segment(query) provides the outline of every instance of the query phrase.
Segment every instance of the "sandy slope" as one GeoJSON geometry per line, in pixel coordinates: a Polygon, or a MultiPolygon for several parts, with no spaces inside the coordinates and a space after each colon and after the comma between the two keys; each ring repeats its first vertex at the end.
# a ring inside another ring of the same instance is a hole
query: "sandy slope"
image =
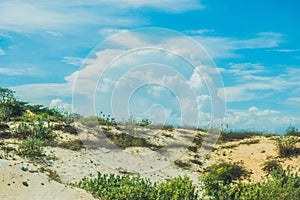
{"type": "Polygon", "coordinates": [[[31,164],[18,162],[16,161],[0,160],[0,199],[7,200],[41,200],[39,199],[48,200],[60,200],[77,199],[90,200],[94,199],[92,196],[83,190],[66,186],[55,181],[50,181],[47,175],[39,172],[37,168],[31,164]]]}
{"type": "MultiPolygon", "coordinates": [[[[228,162],[240,162],[248,171],[252,172],[251,177],[252,181],[260,181],[262,176],[266,175],[262,169],[265,161],[271,158],[279,160],[284,167],[290,166],[295,169],[299,166],[300,160],[300,156],[282,159],[278,157],[278,153],[272,137],[258,136],[253,138],[214,145],[214,150],[204,157],[198,157],[202,153],[200,148],[196,151],[187,150],[187,148],[179,145],[168,149],[162,153],[146,147],[129,147],[124,150],[105,148],[98,144],[76,151],[54,147],[45,147],[46,154],[51,155],[55,155],[57,159],[49,161],[45,167],[58,173],[62,182],[60,183],[50,180],[46,173],[38,169],[43,166],[30,164],[23,162],[24,159],[17,157],[16,161],[0,160],[0,199],[89,199],[94,199],[91,195],[82,190],[64,185],[65,183],[79,181],[84,177],[96,177],[98,172],[105,173],[123,174],[127,173],[135,175],[139,174],[142,177],[148,178],[152,181],[163,181],[172,177],[187,175],[192,179],[195,185],[199,186],[199,182],[198,177],[203,173],[204,169],[214,163],[223,161],[228,162]],[[173,163],[176,159],[189,164],[189,167],[183,168],[173,163]],[[196,164],[191,161],[196,160],[200,160],[200,164],[196,164]],[[246,144],[252,140],[256,140],[257,142],[246,144]]],[[[166,132],[160,133],[147,131],[147,135],[140,135],[148,138],[157,144],[164,144],[181,141],[183,144],[189,139],[190,135],[205,134],[197,131],[182,129],[171,132],[166,132]],[[162,138],[160,134],[165,135],[162,138]]],[[[100,134],[94,129],[84,128],[79,136],[72,135],[60,132],[60,138],[64,140],[77,139],[98,141],[97,134],[100,134]]]]}

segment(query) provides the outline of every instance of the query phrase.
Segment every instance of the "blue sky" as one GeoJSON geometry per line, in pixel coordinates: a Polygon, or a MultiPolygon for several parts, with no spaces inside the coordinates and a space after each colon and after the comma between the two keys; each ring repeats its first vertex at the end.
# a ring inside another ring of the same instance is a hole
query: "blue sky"
{"type": "MultiPolygon", "coordinates": [[[[84,60],[88,55],[93,56],[91,63],[101,62],[101,56],[110,54],[99,44],[112,35],[144,27],[157,27],[170,29],[186,35],[203,46],[213,61],[223,80],[226,97],[226,121],[233,129],[242,129],[283,132],[289,125],[300,127],[300,26],[299,2],[295,0],[286,1],[272,0],[260,1],[256,0],[248,1],[228,0],[224,1],[210,0],[177,0],[148,1],[120,0],[106,1],[98,0],[84,1],[76,0],[72,1],[2,0],[0,4],[0,86],[14,89],[22,100],[70,110],[72,106],[73,89],[76,84],[75,77],[86,69],[82,64],[88,65],[84,60]]],[[[147,108],[152,107],[145,113],[163,117],[170,123],[175,123],[180,114],[180,109],[193,115],[192,105],[196,102],[189,102],[191,107],[186,106],[177,101],[168,90],[163,91],[159,97],[159,88],[153,86],[138,90],[128,104],[132,112],[141,112],[147,108]],[[152,99],[148,96],[157,97],[152,99]]],[[[111,99],[102,86],[102,81],[112,84],[117,72],[113,67],[106,73],[107,79],[98,81],[96,98],[103,103],[95,105],[97,110],[112,111],[108,108],[111,99]]],[[[202,88],[197,95],[202,101],[197,102],[203,125],[210,120],[211,104],[206,88],[202,88]]],[[[135,56],[144,59],[133,61],[140,64],[147,63],[149,57],[154,58],[159,62],[177,69],[175,63],[180,63],[180,60],[164,60],[164,56],[152,52],[147,56],[135,56]]],[[[193,71],[182,72],[190,84],[197,83],[197,77],[193,77],[193,71]]],[[[162,69],[155,65],[153,73],[164,75],[162,69]]],[[[83,97],[75,95],[80,103],[85,102],[87,97],[83,97]]],[[[118,105],[123,105],[121,100],[114,103],[118,105]]]]}

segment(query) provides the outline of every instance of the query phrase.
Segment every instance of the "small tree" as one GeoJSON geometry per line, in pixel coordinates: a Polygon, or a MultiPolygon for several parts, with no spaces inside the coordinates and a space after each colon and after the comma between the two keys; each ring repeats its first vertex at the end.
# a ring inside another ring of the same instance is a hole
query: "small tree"
{"type": "Polygon", "coordinates": [[[11,107],[11,103],[17,100],[15,99],[14,95],[14,91],[11,90],[6,88],[0,88],[0,121],[5,121],[9,120],[9,119],[13,113],[13,108],[11,107]]]}

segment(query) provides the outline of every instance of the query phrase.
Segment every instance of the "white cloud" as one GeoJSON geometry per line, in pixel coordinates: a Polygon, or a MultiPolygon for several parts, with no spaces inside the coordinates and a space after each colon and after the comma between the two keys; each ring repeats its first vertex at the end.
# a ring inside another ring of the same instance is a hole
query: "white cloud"
{"type": "Polygon", "coordinates": [[[251,106],[248,110],[228,110],[226,117],[226,123],[230,125],[234,130],[239,129],[259,131],[272,132],[283,132],[287,128],[288,124],[300,124],[300,117],[290,116],[284,114],[279,111],[270,109],[262,109],[262,110],[255,106],[251,106]]]}
{"type": "Polygon", "coordinates": [[[33,69],[29,68],[19,69],[21,68],[0,68],[0,74],[10,76],[25,76],[23,75],[30,76],[35,76],[39,75],[39,72],[33,69]]]}
{"type": "Polygon", "coordinates": [[[48,31],[50,30],[49,34],[57,36],[57,30],[74,29],[74,28],[88,25],[112,27],[116,26],[121,27],[128,27],[149,24],[146,20],[128,15],[134,9],[142,8],[146,7],[160,11],[173,13],[184,12],[188,10],[202,9],[204,7],[198,0],[179,0],[175,1],[171,0],[141,0],[137,1],[133,0],[116,0],[108,1],[98,0],[84,1],[76,0],[72,1],[62,0],[43,1],[33,0],[29,1],[15,0],[4,0],[0,2],[0,28],[3,30],[11,30],[21,32],[41,30],[48,31]]]}
{"type": "Polygon", "coordinates": [[[198,30],[188,30],[184,31],[188,34],[190,34],[195,35],[193,34],[197,35],[201,35],[207,33],[213,33],[216,31],[213,29],[200,29],[198,30]]]}
{"type": "Polygon", "coordinates": [[[58,109],[60,111],[67,112],[71,113],[69,112],[72,112],[72,106],[69,104],[64,102],[60,99],[52,99],[49,105],[50,108],[58,109]]]}
{"type": "Polygon", "coordinates": [[[0,56],[3,55],[5,55],[5,51],[4,50],[0,48],[0,56]]]}
{"type": "Polygon", "coordinates": [[[290,97],[292,98],[288,98],[287,101],[295,103],[300,103],[300,97],[290,97]]]}
{"type": "Polygon", "coordinates": [[[82,58],[74,57],[64,56],[62,61],[68,64],[76,66],[81,66],[82,62],[83,64],[83,60],[82,58]]]}
{"type": "Polygon", "coordinates": [[[285,53],[296,52],[300,50],[300,49],[269,49],[265,51],[269,51],[280,52],[285,53]]]}
{"type": "Polygon", "coordinates": [[[192,37],[204,47],[211,57],[216,58],[220,58],[235,57],[240,56],[234,52],[237,50],[244,49],[251,49],[268,48],[277,47],[283,41],[282,36],[282,34],[278,33],[269,32],[267,33],[259,33],[254,37],[247,39],[241,39],[225,37],[209,36],[196,35],[192,37]]]}

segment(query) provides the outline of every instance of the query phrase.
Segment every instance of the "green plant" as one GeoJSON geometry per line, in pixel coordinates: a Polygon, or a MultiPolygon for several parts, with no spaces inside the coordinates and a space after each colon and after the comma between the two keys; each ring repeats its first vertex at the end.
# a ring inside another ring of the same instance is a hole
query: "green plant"
{"type": "Polygon", "coordinates": [[[251,138],[255,136],[259,136],[263,135],[263,134],[259,132],[243,131],[238,131],[232,132],[234,131],[230,131],[228,132],[221,132],[218,142],[219,143],[235,141],[242,140],[249,138],[251,138]]]}
{"type": "Polygon", "coordinates": [[[265,172],[270,173],[275,170],[280,169],[278,168],[282,168],[282,166],[280,165],[278,160],[274,159],[270,159],[264,162],[264,167],[262,168],[265,172]]]}
{"type": "Polygon", "coordinates": [[[49,127],[51,125],[46,126],[42,121],[37,122],[39,123],[30,123],[22,122],[16,126],[16,127],[13,132],[15,137],[22,139],[29,137],[37,138],[43,140],[53,140],[56,136],[53,132],[49,127]]]}
{"type": "Polygon", "coordinates": [[[299,138],[294,136],[283,136],[275,138],[275,143],[278,150],[279,156],[282,157],[288,157],[299,153],[299,151],[296,145],[299,141],[299,138]]]}
{"type": "Polygon", "coordinates": [[[79,149],[83,148],[83,144],[81,140],[77,139],[75,140],[60,142],[57,146],[61,148],[69,149],[74,151],[81,150],[79,149]]]}
{"type": "Polygon", "coordinates": [[[162,128],[162,130],[168,131],[172,132],[174,129],[175,128],[171,125],[164,125],[162,128]]]}
{"type": "Polygon", "coordinates": [[[300,136],[300,132],[297,128],[293,126],[289,126],[286,130],[286,133],[284,133],[288,136],[300,136]]]}
{"type": "Polygon", "coordinates": [[[236,163],[227,163],[223,162],[221,163],[212,165],[206,169],[204,174],[200,176],[200,181],[204,182],[203,183],[203,188],[205,192],[205,194],[210,195],[217,197],[218,197],[218,192],[225,186],[223,185],[228,185],[239,179],[243,177],[247,177],[250,173],[244,169],[240,164],[236,163]]]}
{"type": "Polygon", "coordinates": [[[285,170],[281,168],[272,171],[271,177],[265,180],[257,183],[242,183],[240,182],[236,184],[225,185],[215,194],[213,196],[214,199],[243,199],[260,200],[264,199],[265,200],[279,200],[283,199],[294,200],[298,200],[300,196],[300,180],[299,176],[295,173],[291,173],[290,169],[285,170]]]}
{"type": "Polygon", "coordinates": [[[77,135],[77,129],[73,126],[69,124],[56,124],[51,128],[54,130],[60,130],[64,132],[67,132],[74,135],[77,135]]]}
{"type": "Polygon", "coordinates": [[[97,118],[98,121],[100,125],[113,126],[117,126],[117,124],[114,117],[113,119],[110,115],[106,115],[101,111],[98,117],[97,118]]]}
{"type": "Polygon", "coordinates": [[[181,168],[185,169],[189,169],[191,166],[191,164],[190,163],[179,160],[177,160],[173,163],[176,163],[174,164],[181,168]]]}
{"type": "Polygon", "coordinates": [[[84,189],[92,194],[94,197],[102,199],[112,199],[135,200],[145,199],[150,200],[161,200],[190,199],[197,199],[197,194],[195,188],[192,184],[191,180],[187,177],[180,177],[172,179],[160,184],[156,183],[151,183],[149,179],[144,179],[138,176],[131,177],[128,175],[118,176],[120,175],[109,174],[111,175],[98,173],[98,178],[92,179],[84,178],[82,181],[74,183],[70,183],[70,185],[84,189]]]}
{"type": "Polygon", "coordinates": [[[251,140],[247,140],[239,142],[239,144],[247,144],[245,145],[256,144],[260,142],[260,140],[258,139],[249,139],[251,140]]]}
{"type": "Polygon", "coordinates": [[[33,158],[42,156],[43,155],[44,155],[43,151],[42,142],[41,140],[36,138],[29,137],[25,139],[27,140],[23,140],[21,144],[19,145],[18,154],[23,155],[21,156],[33,158]]]}
{"type": "Polygon", "coordinates": [[[5,130],[9,129],[9,125],[5,123],[0,123],[0,130],[5,130]]]}
{"type": "Polygon", "coordinates": [[[151,123],[151,121],[149,119],[145,118],[144,120],[143,118],[139,124],[141,127],[145,127],[150,125],[151,123]]]}

